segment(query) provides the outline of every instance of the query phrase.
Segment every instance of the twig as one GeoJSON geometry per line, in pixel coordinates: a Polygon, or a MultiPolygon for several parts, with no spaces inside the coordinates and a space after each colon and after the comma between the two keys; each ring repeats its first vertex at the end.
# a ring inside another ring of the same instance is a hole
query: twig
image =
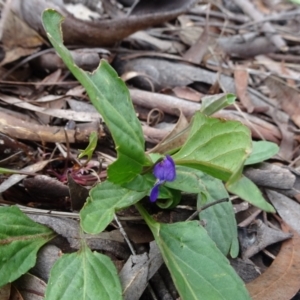
{"type": "Polygon", "coordinates": [[[201,207],[190,216],[186,221],[192,220],[193,219],[202,211],[214,205],[225,202],[229,201],[229,198],[223,198],[218,200],[217,200],[209,203],[201,207]]]}
{"type": "MultiPolygon", "coordinates": [[[[118,218],[115,213],[114,218],[119,228],[120,232],[123,236],[132,254],[132,255],[136,255],[136,252],[132,245],[132,244],[129,239],[121,223],[118,219],[118,218]]],[[[148,284],[147,288],[149,292],[150,293],[153,300],[157,300],[157,298],[153,289],[150,282],[148,282],[148,284]]]]}
{"type": "Polygon", "coordinates": [[[119,228],[120,232],[123,236],[132,254],[132,255],[136,255],[136,252],[131,243],[121,223],[118,219],[118,218],[115,213],[114,218],[119,228]]]}
{"type": "MultiPolygon", "coordinates": [[[[279,36],[273,26],[268,22],[266,22],[262,24],[262,30],[270,40],[279,50],[284,51],[284,52],[288,50],[288,47],[285,42],[280,35],[279,36]]],[[[240,7],[244,12],[246,14],[250,16],[254,21],[259,22],[263,21],[264,20],[264,16],[257,10],[251,2],[252,1],[244,0],[234,0],[234,3],[240,7]]]]}

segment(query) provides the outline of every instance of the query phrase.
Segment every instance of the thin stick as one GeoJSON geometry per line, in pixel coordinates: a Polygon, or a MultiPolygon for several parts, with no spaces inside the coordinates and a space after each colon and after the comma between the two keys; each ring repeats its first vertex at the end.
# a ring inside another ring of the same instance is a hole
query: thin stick
{"type": "MultiPolygon", "coordinates": [[[[277,33],[273,26],[268,22],[262,24],[262,30],[265,34],[267,38],[269,38],[272,43],[280,50],[283,51],[287,51],[288,47],[282,37],[278,34],[277,33]]],[[[240,7],[243,11],[243,12],[251,17],[254,21],[258,21],[259,22],[264,20],[264,16],[257,10],[251,2],[252,1],[244,0],[234,0],[234,3],[240,7]]]]}
{"type": "Polygon", "coordinates": [[[229,198],[223,198],[218,200],[217,200],[209,203],[201,207],[190,216],[186,221],[192,220],[193,219],[202,211],[214,205],[225,202],[229,201],[229,198]]]}
{"type": "Polygon", "coordinates": [[[118,219],[116,215],[115,213],[114,218],[118,226],[120,231],[124,238],[132,254],[132,255],[136,255],[136,252],[131,243],[121,223],[118,219]]]}

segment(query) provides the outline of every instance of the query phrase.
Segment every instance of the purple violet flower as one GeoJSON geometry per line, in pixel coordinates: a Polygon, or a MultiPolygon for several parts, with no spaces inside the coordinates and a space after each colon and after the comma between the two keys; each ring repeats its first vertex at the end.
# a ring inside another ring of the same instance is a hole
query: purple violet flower
{"type": "Polygon", "coordinates": [[[154,203],[157,199],[159,194],[159,186],[163,184],[164,182],[169,181],[174,181],[176,178],[176,173],[175,164],[171,156],[167,155],[162,161],[158,163],[154,166],[153,173],[157,180],[150,193],[150,201],[154,203]]]}

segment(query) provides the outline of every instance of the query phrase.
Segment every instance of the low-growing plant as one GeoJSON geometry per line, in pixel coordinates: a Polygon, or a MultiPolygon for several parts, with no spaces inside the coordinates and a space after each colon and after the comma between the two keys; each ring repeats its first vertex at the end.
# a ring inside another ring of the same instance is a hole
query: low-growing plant
{"type": "MultiPolygon", "coordinates": [[[[54,10],[49,9],[44,12],[42,18],[44,26],[50,41],[71,72],[85,88],[93,105],[97,109],[110,131],[116,147],[117,160],[108,167],[108,179],[91,189],[85,205],[80,212],[80,223],[83,231],[92,234],[100,233],[109,225],[116,212],[134,204],[151,230],[176,287],[182,299],[250,299],[244,284],[229,264],[226,256],[236,257],[239,251],[236,220],[231,202],[219,199],[229,199],[228,191],[266,212],[274,212],[273,208],[263,197],[256,185],[242,175],[243,166],[260,162],[273,156],[279,149],[273,143],[252,141],[249,129],[237,121],[229,121],[211,117],[213,113],[234,102],[234,95],[218,95],[204,99],[201,111],[196,112],[189,126],[183,132],[188,136],[184,142],[170,143],[172,147],[160,153],[145,153],[145,142],[141,125],[135,113],[127,87],[114,70],[105,60],[101,61],[99,67],[92,73],[85,72],[76,66],[70,53],[63,43],[61,28],[63,17],[54,10]],[[198,219],[207,221],[204,228],[199,221],[189,221],[167,224],[156,222],[141,203],[145,197],[163,209],[175,207],[180,201],[182,192],[197,194],[198,219]]],[[[115,266],[107,256],[91,251],[82,238],[82,247],[77,253],[65,254],[58,260],[52,269],[46,292],[46,299],[97,299],[101,294],[101,299],[122,300],[122,290],[115,266]]],[[[54,236],[53,232],[46,227],[33,222],[15,207],[0,208],[1,221],[0,226],[0,286],[16,279],[33,267],[38,249],[54,236]]],[[[90,141],[90,146],[79,155],[90,157],[95,147],[94,136],[90,141]]]]}

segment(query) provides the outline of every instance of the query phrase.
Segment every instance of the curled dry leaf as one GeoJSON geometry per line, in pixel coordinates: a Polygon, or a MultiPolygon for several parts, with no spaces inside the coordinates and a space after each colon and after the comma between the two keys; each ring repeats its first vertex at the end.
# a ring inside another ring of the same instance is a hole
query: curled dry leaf
{"type": "Polygon", "coordinates": [[[149,255],[145,253],[141,255],[131,255],[124,266],[119,275],[121,282],[123,290],[123,295],[125,300],[138,300],[147,286],[148,282],[161,266],[163,262],[161,254],[155,242],[151,242],[149,255]]]}
{"type": "Polygon", "coordinates": [[[14,286],[18,289],[22,296],[24,300],[43,300],[44,298],[45,291],[46,287],[46,283],[42,280],[37,277],[27,273],[14,282],[14,286]]]}
{"type": "MultiPolygon", "coordinates": [[[[36,222],[45,225],[67,239],[69,243],[71,248],[76,249],[80,249],[81,245],[80,226],[78,221],[70,219],[65,218],[55,217],[51,215],[40,215],[28,214],[28,218],[29,217],[36,222]]],[[[118,242],[117,239],[112,237],[112,235],[102,233],[97,235],[85,234],[84,237],[89,247],[95,250],[106,251],[111,253],[115,256],[122,259],[127,259],[130,254],[129,249],[122,242],[118,242]]]]}
{"type": "Polygon", "coordinates": [[[248,113],[252,113],[254,111],[254,107],[249,96],[247,91],[248,83],[248,77],[249,77],[248,73],[246,69],[237,68],[234,72],[235,86],[237,95],[240,100],[245,108],[247,109],[248,113]]]}
{"type": "Polygon", "coordinates": [[[246,286],[253,300],[263,300],[267,299],[278,300],[290,300],[298,291],[300,287],[300,283],[299,279],[300,275],[300,254],[299,250],[300,246],[300,237],[298,233],[290,228],[284,222],[281,225],[283,232],[290,232],[293,234],[293,238],[286,241],[282,244],[280,252],[272,264],[263,274],[253,281],[247,284],[246,286]]]}
{"type": "Polygon", "coordinates": [[[42,0],[13,0],[12,5],[13,11],[31,27],[44,36],[45,34],[40,17],[43,11],[50,7],[56,10],[67,17],[63,24],[64,40],[67,45],[78,45],[83,44],[87,46],[98,46],[111,45],[119,41],[133,33],[151,26],[158,25],[172,19],[185,12],[197,1],[193,0],[166,0],[156,1],[140,0],[131,12],[130,16],[124,16],[108,20],[84,21],[76,18],[72,15],[68,13],[64,6],[62,1],[54,0],[50,1],[42,0]]]}
{"type": "Polygon", "coordinates": [[[260,251],[264,249],[268,246],[281,241],[291,238],[293,236],[289,233],[283,232],[279,230],[269,227],[260,220],[255,220],[247,230],[246,234],[242,234],[241,235],[239,231],[239,239],[241,246],[242,258],[245,259],[252,257],[260,251]]]}
{"type": "Polygon", "coordinates": [[[180,112],[180,116],[176,125],[172,131],[159,143],[152,149],[148,152],[157,153],[165,153],[169,151],[170,150],[178,148],[183,145],[183,144],[187,138],[189,131],[188,129],[189,123],[182,112],[181,110],[180,112]]]}
{"type": "Polygon", "coordinates": [[[0,65],[2,66],[18,59],[21,57],[29,55],[38,51],[40,46],[44,43],[43,39],[32,29],[10,10],[10,1],[7,1],[4,7],[1,20],[0,33],[1,39],[5,53],[5,58],[1,61],[0,65]]]}

